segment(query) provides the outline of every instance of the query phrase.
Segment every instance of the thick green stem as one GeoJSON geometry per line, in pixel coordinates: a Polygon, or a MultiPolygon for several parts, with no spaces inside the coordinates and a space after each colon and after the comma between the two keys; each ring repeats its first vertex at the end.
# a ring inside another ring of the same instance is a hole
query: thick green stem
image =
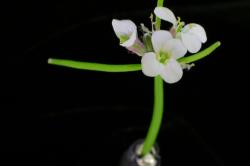
{"type": "MultiPolygon", "coordinates": [[[[158,76],[154,78],[154,105],[153,114],[149,129],[143,145],[142,154],[144,156],[149,153],[154,145],[160,129],[163,114],[164,104],[164,91],[163,87],[164,87],[162,78],[159,76],[158,76]]],[[[157,30],[159,30],[161,26],[161,21],[157,16],[156,18],[156,22],[155,26],[157,30]]],[[[164,0],[158,0],[157,3],[157,7],[159,7],[163,6],[164,0]]]]}
{"type": "Polygon", "coordinates": [[[154,78],[154,107],[153,114],[151,122],[146,138],[144,142],[142,153],[143,156],[149,153],[151,149],[154,145],[158,134],[160,129],[163,114],[164,106],[164,88],[163,81],[160,76],[158,76],[154,78]]]}
{"type": "Polygon", "coordinates": [[[50,64],[67,67],[78,69],[90,70],[94,71],[111,72],[123,72],[140,71],[141,69],[141,64],[134,64],[118,65],[104,64],[96,63],[82,62],[69,60],[59,59],[54,59],[50,58],[48,61],[49,65],[50,64]]]}

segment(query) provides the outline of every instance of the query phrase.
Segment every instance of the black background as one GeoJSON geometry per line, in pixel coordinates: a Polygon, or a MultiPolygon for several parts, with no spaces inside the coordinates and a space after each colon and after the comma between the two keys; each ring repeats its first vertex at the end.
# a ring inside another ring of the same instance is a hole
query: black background
{"type": "MultiPolygon", "coordinates": [[[[106,73],[77,70],[47,65],[47,61],[49,57],[115,64],[140,63],[140,58],[135,55],[128,53],[125,49],[120,47],[111,27],[111,22],[113,18],[133,20],[138,25],[142,22],[148,25],[150,24],[148,17],[154,8],[156,1],[137,0],[115,1],[81,0],[61,1],[48,2],[40,1],[32,1],[12,2],[6,5],[5,19],[6,23],[2,26],[7,28],[6,51],[2,55],[2,65],[3,69],[1,90],[2,146],[1,150],[7,154],[12,154],[17,161],[27,163],[34,159],[34,165],[97,165],[103,162],[112,161],[109,165],[115,165],[129,144],[138,138],[144,137],[150,120],[153,102],[153,79],[144,76],[141,72],[123,73],[106,73]],[[16,159],[23,154],[27,157],[16,159]]],[[[180,116],[190,123],[213,150],[220,159],[220,163],[229,159],[230,155],[237,153],[233,149],[238,146],[234,138],[238,137],[242,126],[246,125],[243,115],[249,108],[243,107],[248,98],[243,96],[247,93],[248,64],[247,60],[249,43],[246,39],[250,28],[249,19],[250,2],[246,0],[231,1],[223,0],[204,1],[192,0],[188,1],[174,0],[165,3],[187,22],[195,22],[204,26],[207,32],[208,40],[203,48],[218,40],[222,43],[221,47],[208,57],[196,63],[195,67],[185,73],[181,81],[173,85],[165,84],[165,112],[163,126],[169,122],[170,117],[180,116]]],[[[166,149],[164,137],[160,135],[159,140],[162,149],[166,149]]]]}

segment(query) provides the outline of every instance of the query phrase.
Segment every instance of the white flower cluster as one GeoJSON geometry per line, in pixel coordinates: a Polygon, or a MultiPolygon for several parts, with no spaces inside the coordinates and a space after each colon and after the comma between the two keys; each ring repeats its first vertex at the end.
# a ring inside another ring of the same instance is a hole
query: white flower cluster
{"type": "Polygon", "coordinates": [[[173,25],[169,31],[165,30],[155,30],[152,27],[152,32],[147,29],[146,27],[142,26],[144,33],[143,38],[143,42],[138,38],[137,29],[136,25],[130,20],[122,20],[112,19],[112,25],[116,35],[120,40],[120,45],[127,48],[129,50],[142,57],[141,61],[142,65],[142,70],[145,75],[150,77],[154,77],[160,75],[165,82],[170,83],[174,83],[180,80],[183,74],[183,69],[181,64],[177,60],[185,55],[188,51],[191,53],[195,53],[199,51],[201,47],[202,43],[205,43],[207,39],[206,33],[203,27],[200,25],[193,23],[185,25],[184,22],[181,22],[180,18],[177,19],[171,10],[167,8],[163,7],[155,7],[154,13],[157,17],[161,19],[169,22],[173,25]]]}

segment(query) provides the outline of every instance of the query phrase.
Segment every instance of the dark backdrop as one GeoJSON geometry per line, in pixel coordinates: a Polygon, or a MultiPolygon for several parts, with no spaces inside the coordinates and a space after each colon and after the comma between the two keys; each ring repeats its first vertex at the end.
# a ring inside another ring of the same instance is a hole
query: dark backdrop
{"type": "MultiPolygon", "coordinates": [[[[150,119],[153,100],[153,79],[146,77],[140,72],[124,73],[120,74],[83,71],[47,65],[47,61],[49,57],[115,64],[140,63],[140,59],[136,55],[130,54],[118,45],[118,41],[112,30],[111,23],[112,18],[125,19],[131,19],[138,24],[142,22],[150,24],[148,17],[152,11],[156,2],[148,0],[105,1],[91,0],[78,0],[66,1],[46,1],[24,1],[12,2],[6,6],[5,17],[7,21],[3,26],[9,30],[4,34],[8,36],[5,41],[7,50],[2,56],[2,63],[3,68],[1,92],[1,109],[3,145],[2,150],[16,157],[23,154],[27,156],[19,160],[25,163],[30,162],[30,158],[34,159],[36,164],[45,165],[88,165],[81,160],[87,158],[87,162],[93,161],[93,165],[99,165],[101,161],[113,157],[115,165],[122,153],[132,141],[145,135],[150,119]],[[136,134],[118,134],[122,130],[137,132],[134,131],[138,125],[140,129],[136,134]],[[101,160],[94,160],[102,155],[101,160]]],[[[185,73],[181,81],[173,85],[165,84],[165,113],[163,125],[167,124],[170,117],[180,116],[190,123],[193,127],[222,161],[227,160],[230,154],[234,154],[233,148],[238,145],[234,143],[234,139],[240,132],[241,126],[246,124],[242,115],[248,108],[243,106],[246,101],[247,87],[248,68],[247,59],[249,55],[247,37],[250,26],[249,21],[250,2],[246,0],[222,0],[204,1],[192,0],[188,1],[174,0],[166,0],[167,5],[187,22],[197,22],[204,26],[207,31],[208,41],[203,48],[218,40],[222,43],[221,47],[208,57],[196,63],[195,67],[185,73]]],[[[160,135],[160,143],[162,149],[168,149],[160,135]]]]}

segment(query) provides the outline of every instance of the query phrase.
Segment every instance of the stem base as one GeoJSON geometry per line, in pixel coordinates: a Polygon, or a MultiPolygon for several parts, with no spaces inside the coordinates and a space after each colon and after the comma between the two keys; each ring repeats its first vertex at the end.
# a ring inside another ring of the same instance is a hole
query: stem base
{"type": "Polygon", "coordinates": [[[147,155],[143,157],[139,155],[142,147],[142,145],[144,141],[145,140],[141,139],[133,143],[124,154],[121,160],[120,166],[160,166],[161,160],[159,159],[161,159],[159,155],[159,147],[156,143],[155,145],[152,149],[152,151],[147,155]]]}

